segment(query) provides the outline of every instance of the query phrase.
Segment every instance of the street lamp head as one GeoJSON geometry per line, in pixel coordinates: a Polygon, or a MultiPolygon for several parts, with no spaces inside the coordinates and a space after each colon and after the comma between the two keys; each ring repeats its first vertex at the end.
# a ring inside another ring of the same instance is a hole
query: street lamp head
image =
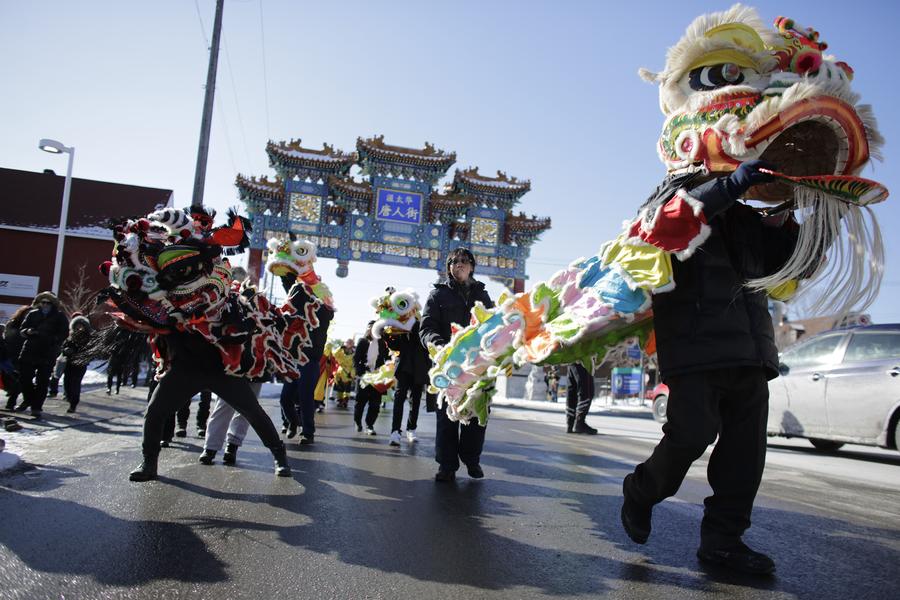
{"type": "Polygon", "coordinates": [[[41,139],[39,143],[39,148],[46,152],[57,154],[71,151],[72,150],[58,141],[51,139],[41,139]]]}

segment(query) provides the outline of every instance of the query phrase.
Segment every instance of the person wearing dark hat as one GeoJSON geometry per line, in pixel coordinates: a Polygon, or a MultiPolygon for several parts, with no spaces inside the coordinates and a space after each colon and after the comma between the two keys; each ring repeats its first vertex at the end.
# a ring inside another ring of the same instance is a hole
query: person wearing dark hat
{"type": "MultiPolygon", "coordinates": [[[[463,326],[469,325],[471,310],[477,301],[491,309],[494,305],[487,292],[483,283],[472,278],[476,263],[474,255],[467,248],[459,247],[450,252],[446,265],[446,277],[434,285],[424,308],[420,329],[420,337],[425,348],[430,344],[441,346],[447,344],[451,337],[452,324],[463,326]]],[[[468,473],[472,478],[480,478],[484,475],[480,465],[480,458],[484,442],[485,428],[474,419],[465,424],[450,420],[446,412],[447,408],[445,404],[438,408],[435,448],[435,458],[440,466],[435,478],[439,482],[453,481],[461,462],[466,464],[468,473]]]]}
{"type": "Polygon", "coordinates": [[[87,369],[87,348],[91,341],[92,328],[89,320],[80,313],[75,312],[69,324],[69,335],[62,346],[61,354],[65,359],[63,378],[64,391],[66,399],[69,403],[68,413],[75,413],[80,399],[82,381],[87,369]]]}
{"type": "Polygon", "coordinates": [[[387,345],[383,339],[375,339],[372,333],[372,327],[376,321],[372,320],[368,322],[365,334],[357,343],[354,353],[354,366],[358,380],[358,385],[354,410],[354,421],[358,432],[362,432],[362,422],[364,409],[365,413],[366,434],[375,435],[374,425],[380,411],[381,395],[372,385],[365,385],[358,379],[368,372],[372,372],[385,363],[389,355],[387,345]]]}
{"type": "Polygon", "coordinates": [[[42,292],[35,297],[32,310],[27,313],[19,333],[24,340],[19,357],[19,367],[21,378],[23,401],[15,410],[21,412],[30,407],[33,416],[40,418],[44,402],[47,396],[50,373],[61,346],[68,334],[69,328],[68,320],[63,313],[58,299],[52,292],[42,292]]]}

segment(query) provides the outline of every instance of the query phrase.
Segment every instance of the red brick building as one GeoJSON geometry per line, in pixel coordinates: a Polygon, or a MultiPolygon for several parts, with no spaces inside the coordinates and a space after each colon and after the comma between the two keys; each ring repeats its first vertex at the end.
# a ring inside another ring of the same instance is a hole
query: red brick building
{"type": "MultiPolygon", "coordinates": [[[[50,290],[52,285],[59,221],[65,178],[50,171],[40,173],[0,168],[0,322],[4,322],[16,307],[30,303],[36,292],[50,290]]],[[[59,290],[61,298],[65,301],[67,292],[82,279],[78,273],[84,273],[83,284],[94,293],[109,283],[98,271],[97,265],[110,258],[113,242],[107,222],[111,219],[147,214],[157,207],[172,206],[173,192],[169,190],[73,178],[71,188],[59,290]]]]}

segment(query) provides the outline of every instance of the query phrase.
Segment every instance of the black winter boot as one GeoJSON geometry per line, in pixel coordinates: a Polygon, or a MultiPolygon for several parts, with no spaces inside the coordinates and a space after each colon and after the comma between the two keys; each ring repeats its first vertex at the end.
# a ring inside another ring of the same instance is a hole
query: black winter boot
{"type": "Polygon", "coordinates": [[[201,464],[208,465],[212,465],[216,454],[216,450],[204,449],[198,459],[201,464]]]}
{"type": "Polygon", "coordinates": [[[157,479],[157,468],[158,454],[150,455],[144,452],[143,457],[143,461],[139,467],[130,473],[129,477],[130,481],[139,482],[144,482],[157,479]]]}
{"type": "Polygon", "coordinates": [[[286,452],[286,448],[282,442],[280,445],[271,449],[271,451],[275,460],[275,474],[280,477],[289,477],[292,475],[290,466],[289,466],[286,452]]]}
{"type": "Polygon", "coordinates": [[[225,451],[223,455],[223,464],[228,465],[234,465],[236,462],[236,454],[239,447],[238,445],[231,443],[227,443],[225,451]]]}
{"type": "Polygon", "coordinates": [[[599,432],[594,428],[586,424],[585,419],[577,419],[573,427],[572,432],[578,434],[596,435],[599,432]]]}
{"type": "Polygon", "coordinates": [[[567,417],[566,422],[567,424],[566,429],[566,433],[570,434],[573,433],[573,429],[575,421],[573,417],[567,417]]]}

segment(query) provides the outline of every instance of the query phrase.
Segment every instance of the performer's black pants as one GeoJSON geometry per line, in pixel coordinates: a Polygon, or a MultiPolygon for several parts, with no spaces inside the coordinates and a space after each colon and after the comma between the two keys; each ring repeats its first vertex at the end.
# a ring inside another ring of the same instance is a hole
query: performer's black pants
{"type": "Polygon", "coordinates": [[[412,376],[407,373],[399,373],[396,375],[397,385],[393,401],[392,426],[392,431],[400,431],[401,427],[405,403],[408,395],[410,403],[410,409],[405,429],[414,431],[417,427],[417,422],[420,404],[424,387],[424,383],[414,384],[412,376]]]}
{"type": "MultiPolygon", "coordinates": [[[[197,409],[196,418],[196,426],[198,430],[205,430],[208,419],[210,414],[212,397],[212,393],[208,388],[200,391],[200,397],[197,409]]],[[[176,412],[178,426],[182,429],[186,429],[190,415],[190,405],[193,398],[191,398],[176,412]]]]}
{"type": "Polygon", "coordinates": [[[290,424],[296,427],[301,427],[301,434],[309,436],[315,434],[315,406],[314,393],[320,374],[320,369],[318,361],[310,361],[300,368],[300,378],[284,384],[281,391],[280,402],[284,419],[290,424]]]}
{"type": "Polygon", "coordinates": [[[594,379],[592,373],[588,372],[586,368],[579,364],[574,364],[568,366],[567,373],[568,383],[566,397],[566,416],[571,421],[581,421],[585,419],[589,411],[595,394],[594,379]]]}
{"type": "Polygon", "coordinates": [[[382,394],[377,391],[373,386],[366,386],[364,387],[360,385],[357,391],[354,409],[354,420],[357,425],[361,424],[364,411],[368,405],[365,415],[365,423],[367,427],[373,427],[379,414],[382,394]]]}
{"type": "Polygon", "coordinates": [[[479,464],[484,443],[486,428],[478,424],[477,418],[472,419],[466,424],[450,420],[446,414],[447,406],[445,404],[437,410],[436,438],[435,443],[435,460],[439,463],[441,471],[456,471],[460,465],[460,461],[467,465],[475,465],[479,464]]]}
{"type": "MultiPolygon", "coordinates": [[[[190,405],[193,398],[189,398],[166,422],[164,426],[162,439],[168,441],[172,441],[177,424],[178,428],[186,430],[190,415],[190,405]]],[[[209,417],[212,398],[212,391],[205,389],[200,392],[200,399],[198,405],[196,417],[196,426],[198,431],[206,429],[207,423],[209,417]]],[[[150,393],[152,397],[152,388],[150,393]]]]}
{"type": "Polygon", "coordinates": [[[701,527],[701,543],[711,547],[724,546],[738,540],[749,526],[752,507],[763,473],[766,450],[766,426],[768,411],[768,387],[764,369],[753,367],[736,367],[669,377],[666,381],[670,390],[667,408],[667,422],[663,427],[664,436],[648,460],[636,467],[627,492],[639,504],[651,506],[676,493],[692,463],[719,437],[708,463],[707,474],[713,495],[704,500],[705,509],[701,527]]]}
{"type": "Polygon", "coordinates": [[[22,390],[23,402],[31,407],[32,412],[41,412],[48,390],[48,384],[53,363],[37,363],[20,361],[19,368],[21,386],[22,390]]]}
{"type": "Polygon", "coordinates": [[[87,365],[74,365],[69,362],[65,365],[63,384],[67,401],[72,409],[76,408],[80,400],[82,381],[87,369],[87,365]]]}
{"type": "Polygon", "coordinates": [[[250,386],[250,381],[244,378],[228,376],[222,372],[205,372],[175,365],[161,378],[153,391],[146,413],[143,431],[143,450],[145,455],[158,456],[164,424],[182,405],[203,389],[209,389],[246,418],[265,446],[270,449],[279,447],[282,442],[271,420],[260,405],[250,386]]]}

